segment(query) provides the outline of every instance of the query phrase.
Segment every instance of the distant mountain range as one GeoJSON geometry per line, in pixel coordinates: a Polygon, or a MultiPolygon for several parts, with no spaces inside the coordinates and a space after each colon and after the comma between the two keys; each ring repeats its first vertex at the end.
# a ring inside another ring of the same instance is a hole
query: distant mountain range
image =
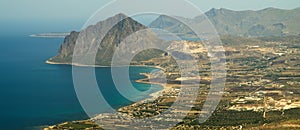
{"type": "MultiPolygon", "coordinates": [[[[65,64],[72,64],[74,49],[76,42],[85,43],[81,45],[76,53],[83,58],[90,55],[91,50],[97,51],[95,59],[96,65],[111,65],[111,60],[116,49],[124,39],[138,31],[150,28],[159,28],[176,34],[180,37],[192,37],[196,35],[189,27],[179,22],[173,17],[162,15],[152,22],[148,27],[142,24],[123,14],[118,14],[114,16],[90,26],[80,32],[71,31],[70,35],[66,36],[57,56],[49,59],[46,63],[65,64]],[[96,43],[100,43],[98,47],[96,43]]],[[[175,16],[175,18],[183,19],[189,23],[187,24],[201,25],[201,22],[205,21],[206,17],[210,20],[220,35],[244,36],[249,37],[279,36],[294,35],[300,35],[300,7],[292,10],[285,10],[272,8],[268,8],[257,11],[234,11],[226,9],[212,9],[204,14],[191,19],[175,16]]],[[[136,45],[140,42],[153,42],[158,43],[163,41],[153,32],[147,31],[143,36],[142,41],[140,40],[142,36],[136,36],[131,39],[138,39],[130,42],[136,42],[136,45]]],[[[154,57],[161,56],[164,52],[156,50],[148,50],[143,52],[134,58],[133,61],[141,61],[150,59],[154,57]]],[[[122,45],[122,49],[133,47],[137,48],[138,46],[133,46],[122,45]]],[[[78,64],[87,64],[85,63],[75,63],[78,64]]]]}
{"type": "MultiPolygon", "coordinates": [[[[300,7],[292,10],[287,10],[272,8],[267,8],[262,10],[256,11],[234,11],[226,9],[220,8],[222,9],[212,9],[205,13],[205,14],[220,35],[226,35],[241,36],[254,37],[273,36],[300,35],[300,23],[299,25],[300,17],[300,7]]],[[[165,15],[161,15],[161,16],[150,24],[149,27],[163,29],[173,33],[178,33],[193,34],[190,29],[173,18],[165,15]]],[[[205,20],[205,16],[201,15],[191,19],[183,18],[175,16],[175,18],[185,19],[185,21],[189,21],[188,25],[189,24],[199,24],[205,20]]]]}

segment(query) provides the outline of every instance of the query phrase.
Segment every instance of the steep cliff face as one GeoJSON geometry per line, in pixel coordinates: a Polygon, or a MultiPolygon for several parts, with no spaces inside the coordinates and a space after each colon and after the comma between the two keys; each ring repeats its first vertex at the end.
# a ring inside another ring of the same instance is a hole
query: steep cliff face
{"type": "Polygon", "coordinates": [[[70,35],[66,36],[64,41],[59,50],[58,55],[49,59],[48,62],[63,63],[71,64],[73,55],[74,49],[76,42],[85,42],[89,44],[84,44],[84,46],[78,47],[81,49],[81,53],[83,54],[87,52],[90,48],[94,46],[96,42],[101,42],[102,39],[107,32],[108,32],[109,28],[116,24],[119,21],[127,17],[126,15],[122,14],[118,14],[114,16],[107,19],[103,21],[98,22],[96,25],[91,25],[89,26],[85,29],[80,32],[77,32],[73,31],[70,35]]]}
{"type": "Polygon", "coordinates": [[[121,42],[127,37],[136,32],[140,30],[146,29],[147,27],[133,20],[133,19],[129,17],[124,19],[117,24],[110,30],[107,33],[104,37],[101,43],[100,42],[100,46],[98,49],[96,60],[97,64],[108,65],[109,65],[114,52],[121,42]]]}
{"type": "Polygon", "coordinates": [[[70,63],[72,60],[72,56],[76,41],[78,37],[79,33],[80,32],[72,31],[70,34],[65,37],[64,41],[59,50],[58,55],[54,57],[49,59],[48,61],[50,62],[65,63],[70,63]]]}
{"type": "MultiPolygon", "coordinates": [[[[104,66],[110,65],[112,57],[116,48],[118,47],[125,38],[133,34],[138,31],[143,30],[148,28],[129,17],[123,14],[118,14],[114,16],[103,21],[98,22],[96,25],[92,25],[88,27],[80,32],[73,32],[65,38],[64,42],[61,47],[58,55],[48,60],[49,62],[64,63],[71,64],[72,62],[75,44],[77,44],[76,53],[77,58],[86,58],[87,56],[91,56],[96,55],[95,60],[95,65],[106,65],[104,66]]],[[[151,41],[160,42],[160,40],[156,37],[154,33],[148,31],[143,37],[143,39],[149,39],[147,41],[151,41]]],[[[145,57],[151,57],[160,55],[163,52],[157,51],[157,54],[152,51],[151,56],[146,55],[145,57]]],[[[84,62],[86,61],[82,61],[82,63],[75,63],[78,64],[88,64],[84,62]]],[[[134,42],[136,41],[131,41],[134,42]]]]}

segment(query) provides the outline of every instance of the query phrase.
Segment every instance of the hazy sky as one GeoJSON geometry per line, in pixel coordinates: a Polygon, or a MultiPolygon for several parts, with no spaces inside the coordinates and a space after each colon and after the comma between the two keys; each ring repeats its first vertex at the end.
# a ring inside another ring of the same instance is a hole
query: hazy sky
{"type": "MultiPolygon", "coordinates": [[[[100,7],[106,4],[112,0],[0,0],[0,14],[1,20],[34,20],[41,19],[39,20],[75,19],[87,19],[94,12],[100,7]]],[[[292,9],[300,6],[300,0],[247,0],[249,1],[243,0],[189,0],[193,3],[198,6],[201,10],[206,11],[212,8],[226,8],[234,10],[255,10],[262,9],[268,7],[274,7],[286,9],[292,9]]],[[[127,3],[130,4],[135,4],[133,3],[127,3]]]]}
{"type": "MultiPolygon", "coordinates": [[[[0,26],[3,31],[15,33],[17,31],[28,30],[34,28],[42,32],[46,30],[49,31],[68,31],[76,29],[80,29],[87,19],[96,11],[111,1],[112,0],[0,0],[0,26]],[[15,30],[11,29],[13,28],[18,28],[15,30]]],[[[273,7],[285,9],[293,9],[300,6],[300,1],[298,0],[234,0],[189,0],[194,4],[203,11],[207,11],[212,8],[225,8],[233,10],[257,10],[269,7],[273,7]]],[[[153,2],[156,0],[150,0],[155,4],[160,5],[159,2],[153,2]]],[[[133,4],[136,2],[128,3],[129,4],[133,4]]]]}

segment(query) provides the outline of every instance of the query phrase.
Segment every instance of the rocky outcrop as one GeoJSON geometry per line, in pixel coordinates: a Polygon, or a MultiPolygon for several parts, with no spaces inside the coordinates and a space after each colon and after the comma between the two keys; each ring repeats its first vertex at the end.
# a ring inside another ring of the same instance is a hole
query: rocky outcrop
{"type": "MultiPolygon", "coordinates": [[[[103,21],[101,21],[94,25],[89,26],[85,29],[80,32],[73,32],[65,38],[64,42],[61,46],[58,55],[48,60],[48,63],[74,64],[92,65],[86,62],[84,61],[77,61],[81,63],[74,63],[72,62],[74,50],[75,45],[77,44],[76,52],[77,59],[84,58],[91,56],[96,55],[95,60],[95,65],[101,65],[110,66],[113,54],[116,49],[121,43],[124,39],[138,31],[147,29],[147,27],[141,24],[129,17],[123,14],[118,14],[114,16],[103,21]],[[96,54],[93,52],[97,52],[96,54]]],[[[151,41],[160,42],[160,40],[156,37],[154,33],[148,32],[143,36],[144,41],[151,41]]],[[[161,52],[155,51],[157,54],[153,52],[149,53],[150,52],[144,53],[143,52],[144,56],[139,57],[140,61],[144,57],[147,59],[156,55],[160,55],[161,52]]]]}

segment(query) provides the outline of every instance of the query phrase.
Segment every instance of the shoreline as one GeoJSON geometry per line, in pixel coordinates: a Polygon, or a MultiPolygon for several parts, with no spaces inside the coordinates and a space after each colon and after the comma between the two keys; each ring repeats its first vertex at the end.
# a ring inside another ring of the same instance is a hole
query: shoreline
{"type": "MultiPolygon", "coordinates": [[[[109,66],[93,65],[87,65],[75,63],[66,63],[52,62],[48,60],[44,63],[52,65],[67,65],[81,67],[88,67],[103,68],[120,67],[128,67],[126,66],[109,66]]],[[[169,89],[164,89],[167,88],[167,84],[160,83],[156,82],[152,82],[146,81],[150,79],[151,74],[145,73],[141,73],[139,74],[147,77],[145,78],[136,80],[135,82],[138,83],[151,84],[158,85],[162,86],[163,89],[161,91],[164,91],[169,89]]],[[[140,65],[129,65],[129,67],[142,67],[153,68],[158,69],[164,71],[165,69],[159,66],[140,65]]],[[[152,96],[157,97],[156,95],[158,95],[155,93],[161,92],[159,91],[157,92],[155,92],[148,95],[148,96],[152,96]]],[[[143,99],[146,100],[148,99],[143,99]]]]}
{"type": "MultiPolygon", "coordinates": [[[[51,65],[67,65],[79,67],[91,67],[100,68],[104,68],[119,67],[127,67],[128,65],[120,66],[110,66],[94,65],[89,65],[74,63],[65,63],[53,62],[48,60],[44,63],[51,65]]],[[[165,69],[159,66],[142,65],[130,65],[128,66],[131,67],[143,67],[154,68],[162,70],[166,70],[165,69]]]]}
{"type": "MultiPolygon", "coordinates": [[[[150,98],[147,98],[135,103],[131,104],[132,105],[134,104],[143,102],[148,100],[152,100],[156,98],[164,91],[168,90],[167,84],[160,83],[156,82],[152,82],[146,81],[150,79],[151,74],[145,73],[140,73],[140,75],[146,76],[146,78],[135,80],[136,83],[151,84],[156,85],[160,85],[162,88],[162,90],[149,94],[150,98]]],[[[119,67],[127,67],[125,66],[109,66],[91,65],[87,65],[75,63],[66,63],[52,62],[48,60],[44,63],[52,65],[66,65],[82,67],[89,67],[102,68],[119,67]]],[[[153,68],[161,70],[165,70],[165,69],[159,66],[155,66],[141,65],[129,65],[129,67],[142,67],[153,68]]],[[[121,106],[119,109],[122,108],[121,106]]],[[[125,107],[127,107],[126,106],[122,106],[125,107]]],[[[130,105],[126,105],[128,106],[130,105]]]]}
{"type": "Polygon", "coordinates": [[[144,73],[140,73],[140,75],[143,75],[147,77],[143,79],[140,79],[134,81],[137,83],[150,84],[154,85],[158,85],[162,87],[162,90],[156,91],[158,92],[151,93],[147,96],[151,96],[148,98],[146,98],[138,102],[134,103],[130,105],[124,106],[118,109],[118,110],[123,108],[124,107],[125,107],[138,104],[141,103],[143,103],[150,100],[151,102],[151,100],[155,100],[157,98],[162,95],[162,93],[170,89],[172,87],[168,87],[167,84],[155,82],[152,82],[146,81],[150,79],[151,75],[152,74],[144,73]]]}
{"type": "Polygon", "coordinates": [[[52,65],[67,65],[81,67],[98,67],[96,68],[100,67],[98,68],[103,67],[104,68],[105,67],[109,67],[111,66],[106,66],[92,65],[87,65],[75,63],[67,63],[53,62],[48,60],[44,63],[52,65]]]}
{"type": "MultiPolygon", "coordinates": [[[[141,73],[139,74],[145,76],[145,78],[140,79],[133,81],[137,83],[147,84],[158,85],[162,87],[162,90],[148,94],[147,96],[151,96],[147,98],[146,98],[134,103],[124,106],[121,107],[115,110],[119,113],[118,111],[121,109],[125,108],[129,106],[135,105],[146,102],[147,101],[155,100],[157,98],[162,95],[162,93],[172,88],[173,87],[168,87],[168,84],[161,83],[155,82],[150,82],[149,80],[151,76],[151,74],[149,73],[141,73]]],[[[52,62],[48,60],[44,63],[52,65],[66,65],[82,67],[91,67],[100,68],[104,68],[113,67],[111,66],[106,66],[92,65],[88,65],[69,63],[64,63],[52,62]]],[[[158,69],[164,71],[164,68],[163,68],[159,66],[155,66],[139,65],[131,65],[128,67],[142,67],[153,68],[158,69]]],[[[90,121],[93,117],[91,119],[91,117],[85,120],[75,120],[59,123],[61,124],[68,123],[66,122],[86,121],[90,121]]],[[[98,113],[100,114],[96,114],[94,117],[96,117],[104,113],[98,113]]],[[[52,127],[53,126],[47,126],[49,127],[44,127],[44,129],[52,127]]],[[[114,66],[117,67],[126,67],[124,66],[114,66]]],[[[60,124],[55,124],[58,125],[60,124]]]]}

